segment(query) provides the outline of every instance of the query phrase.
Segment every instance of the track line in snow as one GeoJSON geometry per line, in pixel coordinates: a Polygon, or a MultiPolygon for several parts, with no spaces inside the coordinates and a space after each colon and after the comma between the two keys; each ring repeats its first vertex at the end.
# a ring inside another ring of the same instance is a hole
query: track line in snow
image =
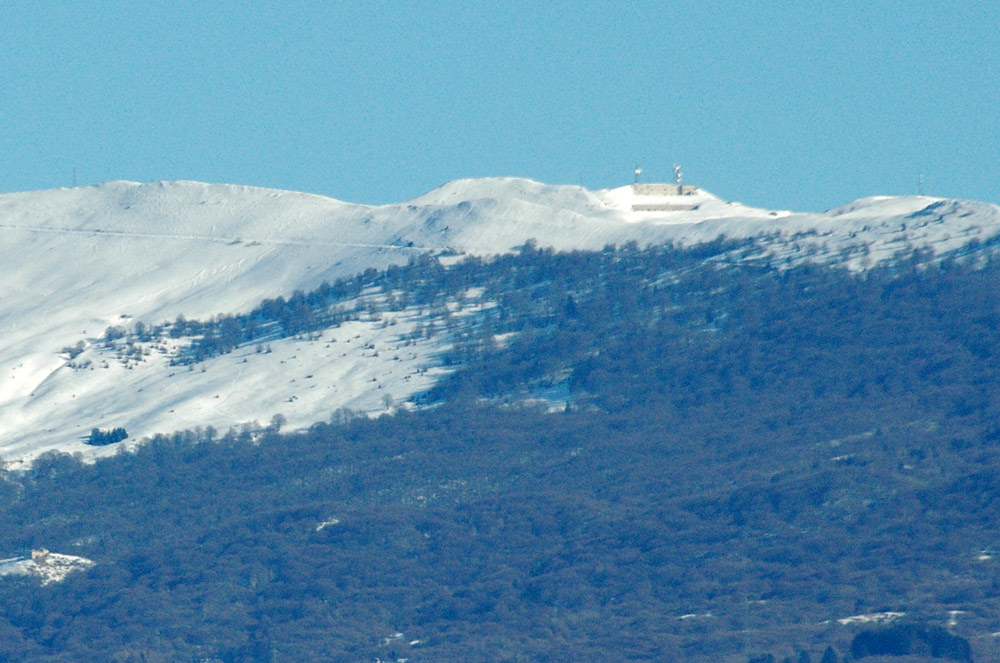
{"type": "Polygon", "coordinates": [[[438,250],[442,247],[411,246],[405,245],[306,239],[270,239],[214,236],[210,235],[189,235],[115,230],[85,229],[28,226],[11,224],[0,224],[0,230],[18,230],[26,232],[57,234],[75,234],[102,237],[100,236],[146,239],[169,239],[181,241],[204,241],[231,244],[258,244],[300,246],[326,246],[404,250],[425,252],[438,250]]]}

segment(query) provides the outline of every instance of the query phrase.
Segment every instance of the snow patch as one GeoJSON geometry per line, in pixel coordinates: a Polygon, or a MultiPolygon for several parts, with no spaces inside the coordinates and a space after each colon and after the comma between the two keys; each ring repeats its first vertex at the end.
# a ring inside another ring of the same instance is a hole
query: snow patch
{"type": "Polygon", "coordinates": [[[887,623],[895,621],[905,616],[905,612],[897,612],[890,611],[886,612],[870,613],[841,618],[836,621],[843,626],[860,624],[887,623]]]}
{"type": "Polygon", "coordinates": [[[319,532],[328,527],[339,524],[341,521],[337,518],[330,518],[318,523],[315,527],[315,531],[319,532]]]}
{"type": "Polygon", "coordinates": [[[96,564],[92,560],[82,557],[50,552],[46,550],[34,550],[30,558],[18,557],[0,560],[0,576],[19,575],[37,577],[43,586],[63,581],[70,573],[86,570],[96,564]]]}

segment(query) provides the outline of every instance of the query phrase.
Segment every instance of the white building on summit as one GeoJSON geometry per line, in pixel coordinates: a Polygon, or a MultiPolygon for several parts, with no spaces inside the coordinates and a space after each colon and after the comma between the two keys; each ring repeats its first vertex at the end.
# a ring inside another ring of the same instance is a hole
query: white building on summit
{"type": "Polygon", "coordinates": [[[674,164],[673,168],[675,177],[675,183],[650,183],[638,182],[638,175],[642,172],[640,168],[636,167],[636,175],[637,181],[632,184],[632,192],[636,200],[632,205],[632,212],[655,212],[686,211],[698,208],[698,203],[692,200],[684,200],[683,197],[695,195],[699,189],[695,186],[682,184],[683,173],[679,164],[674,164]]]}

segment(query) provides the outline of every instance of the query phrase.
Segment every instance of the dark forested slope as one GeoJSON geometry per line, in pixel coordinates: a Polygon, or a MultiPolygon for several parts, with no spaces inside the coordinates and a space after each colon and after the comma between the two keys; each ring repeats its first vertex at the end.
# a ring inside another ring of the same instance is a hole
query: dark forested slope
{"type": "Polygon", "coordinates": [[[526,246],[516,255],[443,267],[432,260],[365,276],[368,288],[411,282],[410,296],[433,300],[476,289],[486,305],[473,317],[440,320],[441,331],[455,338],[451,377],[425,396],[426,409],[373,420],[345,417],[300,433],[264,435],[199,431],[161,438],[88,467],[67,456],[47,455],[26,475],[10,475],[0,487],[0,554],[41,547],[88,556],[97,566],[48,587],[22,579],[0,578],[0,659],[41,661],[156,660],[287,661],[509,661],[672,660],[744,662],[761,653],[819,660],[829,645],[842,656],[865,625],[841,624],[838,619],[893,610],[915,623],[945,626],[968,640],[981,661],[998,655],[990,633],[1000,630],[996,551],[1000,518],[998,366],[1000,268],[989,260],[932,263],[923,256],[860,275],[810,266],[781,270],[728,260],[740,248],[721,244],[694,252],[661,249],[555,254],[526,246]]]}

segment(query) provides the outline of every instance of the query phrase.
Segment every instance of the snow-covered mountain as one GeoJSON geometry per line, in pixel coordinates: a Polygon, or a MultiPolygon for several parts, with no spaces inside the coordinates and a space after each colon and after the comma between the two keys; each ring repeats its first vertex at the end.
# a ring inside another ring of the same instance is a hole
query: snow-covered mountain
{"type": "Polygon", "coordinates": [[[147,348],[141,362],[123,359],[97,343],[108,327],[166,323],[181,315],[191,319],[249,310],[263,299],[315,287],[322,282],[405,261],[422,252],[488,254],[506,252],[528,240],[559,249],[595,249],[627,242],[693,244],[719,238],[758,238],[759,254],[780,261],[843,261],[857,270],[917,247],[945,253],[1000,235],[1000,208],[994,205],[919,196],[866,198],[819,215],[755,209],[688,187],[682,195],[668,186],[630,186],[596,192],[573,186],[552,186],[522,179],[494,178],[454,181],[409,202],[382,206],[355,205],[304,193],[190,182],[115,182],[89,187],[0,195],[3,297],[0,301],[0,456],[14,467],[51,448],[97,455],[111,449],[84,446],[83,439],[92,428],[126,427],[132,439],[206,425],[222,430],[252,421],[267,423],[278,413],[294,428],[327,418],[340,407],[372,412],[398,406],[434,383],[442,338],[401,341],[420,323],[418,312],[402,312],[380,320],[351,322],[317,337],[276,340],[265,353],[250,347],[188,367],[171,366],[169,342],[147,348]]]}

